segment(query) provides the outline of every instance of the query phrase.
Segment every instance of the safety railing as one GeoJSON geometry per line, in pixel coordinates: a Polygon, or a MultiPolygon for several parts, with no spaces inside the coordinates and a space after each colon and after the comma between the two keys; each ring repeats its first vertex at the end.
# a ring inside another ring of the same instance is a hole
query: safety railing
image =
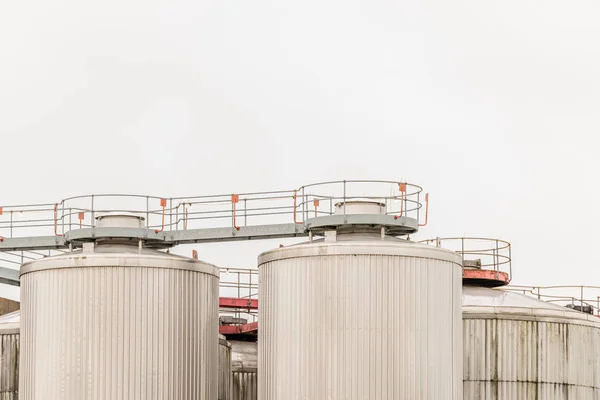
{"type": "Polygon", "coordinates": [[[512,279],[512,257],[511,244],[503,240],[490,238],[468,237],[452,237],[448,238],[443,238],[427,239],[420,242],[451,250],[461,255],[464,267],[507,274],[508,280],[512,279]]]}
{"type": "Polygon", "coordinates": [[[61,254],[66,251],[60,250],[53,250],[35,251],[29,250],[31,251],[4,251],[0,252],[0,266],[15,269],[19,269],[22,264],[26,262],[33,261],[42,258],[61,254]]]}
{"type": "Polygon", "coordinates": [[[423,195],[421,187],[405,182],[357,180],[316,183],[291,190],[182,197],[165,197],[145,195],[105,194],[70,197],[54,203],[8,206],[0,207],[0,238],[52,235],[61,236],[70,230],[96,227],[96,216],[108,213],[127,213],[143,216],[147,228],[157,232],[179,230],[226,227],[238,230],[246,226],[295,222],[302,225],[309,218],[337,213],[345,213],[345,206],[338,209],[336,205],[359,199],[377,201],[385,205],[386,213],[397,218],[404,217],[413,218],[425,225],[428,221],[428,195],[423,195]]]}
{"type": "Polygon", "coordinates": [[[528,295],[547,302],[556,304],[600,317],[600,286],[580,285],[548,286],[526,286],[510,285],[501,289],[528,295]]]}
{"type": "Polygon", "coordinates": [[[220,316],[230,316],[236,319],[243,319],[249,322],[255,322],[258,318],[258,310],[249,304],[256,304],[258,297],[258,269],[225,268],[220,268],[220,297],[238,300],[245,300],[239,302],[230,304],[226,307],[220,307],[220,316]]]}

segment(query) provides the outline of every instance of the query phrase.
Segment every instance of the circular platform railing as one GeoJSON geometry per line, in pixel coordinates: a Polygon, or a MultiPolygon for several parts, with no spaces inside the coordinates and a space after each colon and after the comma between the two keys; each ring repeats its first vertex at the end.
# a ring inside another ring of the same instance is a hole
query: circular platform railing
{"type": "Polygon", "coordinates": [[[454,251],[462,256],[463,264],[463,282],[470,284],[477,284],[494,287],[506,285],[512,280],[512,260],[511,243],[500,239],[472,237],[451,237],[449,238],[439,238],[423,240],[422,243],[433,245],[454,251]]]}

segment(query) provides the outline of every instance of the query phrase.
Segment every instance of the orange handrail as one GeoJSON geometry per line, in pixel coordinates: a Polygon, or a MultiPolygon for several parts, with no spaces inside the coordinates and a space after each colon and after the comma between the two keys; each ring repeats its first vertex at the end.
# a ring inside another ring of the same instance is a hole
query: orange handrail
{"type": "Polygon", "coordinates": [[[399,186],[399,190],[401,194],[400,199],[400,214],[394,217],[394,219],[397,219],[403,216],[403,211],[404,213],[403,207],[404,203],[405,195],[407,184],[405,183],[399,183],[398,186],[399,186]]]}
{"type": "Polygon", "coordinates": [[[54,206],[54,232],[55,236],[63,236],[63,234],[59,234],[57,230],[57,210],[58,204],[57,202],[54,206]]]}
{"type": "Polygon", "coordinates": [[[294,200],[293,207],[293,215],[294,223],[297,224],[303,224],[303,222],[301,222],[297,221],[297,210],[296,212],[297,204],[297,191],[294,191],[293,200],[294,200]]]}
{"type": "Polygon", "coordinates": [[[419,224],[419,226],[426,226],[428,222],[428,218],[429,202],[429,195],[428,192],[425,196],[426,206],[426,210],[425,223],[423,224],[419,224]]]}
{"type": "Polygon", "coordinates": [[[160,233],[164,231],[165,223],[165,211],[167,204],[167,200],[161,198],[160,202],[162,209],[162,221],[161,228],[155,230],[155,233],[160,233]]]}
{"type": "Polygon", "coordinates": [[[233,226],[236,230],[240,230],[240,228],[241,227],[237,226],[236,219],[236,205],[239,201],[239,195],[235,194],[232,194],[231,196],[231,200],[233,207],[233,226]]]}

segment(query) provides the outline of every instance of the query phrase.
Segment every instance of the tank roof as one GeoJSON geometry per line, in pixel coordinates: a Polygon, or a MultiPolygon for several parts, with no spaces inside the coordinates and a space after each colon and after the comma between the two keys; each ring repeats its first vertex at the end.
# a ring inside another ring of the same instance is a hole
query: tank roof
{"type": "Polygon", "coordinates": [[[463,306],[463,318],[490,318],[509,319],[513,318],[518,319],[529,319],[533,320],[552,319],[562,322],[580,323],[591,324],[600,328],[600,318],[595,316],[577,311],[561,306],[537,299],[530,296],[504,290],[473,286],[463,286],[463,292],[462,296],[463,306]]]}
{"type": "Polygon", "coordinates": [[[184,269],[211,274],[219,277],[219,271],[218,267],[205,262],[182,256],[152,249],[120,244],[90,244],[89,249],[83,248],[59,255],[44,258],[24,263],[21,267],[21,275],[37,270],[76,267],[117,266],[138,266],[163,268],[184,269]]]}

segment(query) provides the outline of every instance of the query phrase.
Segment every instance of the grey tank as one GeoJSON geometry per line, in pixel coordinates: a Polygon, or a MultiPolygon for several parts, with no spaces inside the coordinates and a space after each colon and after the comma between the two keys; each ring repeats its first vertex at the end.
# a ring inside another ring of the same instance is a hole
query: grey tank
{"type": "Polygon", "coordinates": [[[219,370],[218,375],[219,383],[218,400],[231,400],[231,370],[232,352],[231,343],[227,341],[226,337],[222,335],[219,335],[219,370]]]}
{"type": "Polygon", "coordinates": [[[0,317],[0,400],[14,400],[18,399],[19,380],[19,361],[20,339],[20,311],[16,311],[0,317]]]}
{"type": "Polygon", "coordinates": [[[464,400],[600,400],[600,318],[519,294],[501,290],[466,285],[463,289],[464,375],[464,400]]]}

